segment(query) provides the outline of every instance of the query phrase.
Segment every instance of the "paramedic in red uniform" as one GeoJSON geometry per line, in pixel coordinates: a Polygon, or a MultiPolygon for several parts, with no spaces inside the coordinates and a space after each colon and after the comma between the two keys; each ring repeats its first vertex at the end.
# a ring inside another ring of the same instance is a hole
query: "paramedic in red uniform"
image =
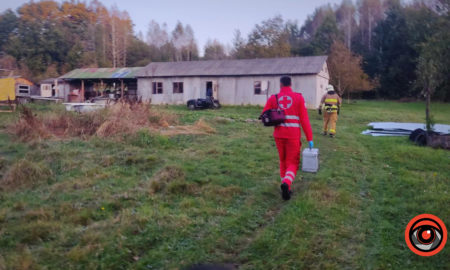
{"type": "MultiPolygon", "coordinates": [[[[284,110],[286,118],[285,122],[275,127],[273,135],[275,140],[279,155],[280,165],[281,186],[282,196],[284,200],[289,200],[291,196],[291,185],[295,178],[299,166],[301,145],[301,126],[311,149],[313,146],[313,137],[308,115],[303,96],[299,93],[293,92],[291,88],[291,78],[287,76],[283,76],[280,80],[280,91],[278,94],[278,100],[279,108],[284,110]]],[[[278,107],[275,95],[273,95],[268,99],[263,111],[274,109],[278,107]]]]}

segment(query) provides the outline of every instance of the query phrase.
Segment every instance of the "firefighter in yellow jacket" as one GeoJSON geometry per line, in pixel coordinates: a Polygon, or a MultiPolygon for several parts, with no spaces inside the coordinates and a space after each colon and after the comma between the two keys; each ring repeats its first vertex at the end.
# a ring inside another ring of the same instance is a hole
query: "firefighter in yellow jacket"
{"type": "Polygon", "coordinates": [[[334,90],[334,88],[331,84],[326,87],[327,93],[322,97],[319,109],[319,114],[322,114],[323,109],[323,119],[324,123],[323,128],[323,135],[328,135],[329,133],[330,137],[334,137],[336,133],[336,124],[340,108],[342,101],[341,99],[334,90]],[[328,128],[329,125],[329,130],[328,128]]]}

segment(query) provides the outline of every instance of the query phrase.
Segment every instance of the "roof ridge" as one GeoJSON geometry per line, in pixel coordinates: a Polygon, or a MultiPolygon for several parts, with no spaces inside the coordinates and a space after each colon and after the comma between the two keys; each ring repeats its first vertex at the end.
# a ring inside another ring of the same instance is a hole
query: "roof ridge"
{"type": "Polygon", "coordinates": [[[289,57],[267,58],[237,59],[211,60],[184,61],[174,62],[152,62],[138,72],[135,77],[156,77],[187,76],[242,76],[265,75],[285,75],[304,74],[318,74],[323,68],[328,56],[324,55],[316,56],[301,56],[289,57]]]}
{"type": "Polygon", "coordinates": [[[182,63],[203,62],[210,62],[231,61],[235,61],[264,60],[285,59],[289,59],[310,58],[322,58],[320,57],[326,58],[329,56],[325,55],[315,55],[313,56],[300,56],[280,57],[260,58],[251,58],[231,59],[211,59],[207,60],[199,59],[201,60],[183,61],[157,61],[151,62],[144,67],[144,68],[149,65],[153,63],[182,63]]]}

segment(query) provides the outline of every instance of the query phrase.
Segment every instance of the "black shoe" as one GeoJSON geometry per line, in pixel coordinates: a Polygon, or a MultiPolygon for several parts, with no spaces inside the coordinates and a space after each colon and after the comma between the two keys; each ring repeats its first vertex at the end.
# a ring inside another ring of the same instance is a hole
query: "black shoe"
{"type": "Polygon", "coordinates": [[[323,132],[322,135],[325,136],[327,135],[327,132],[323,132]]]}
{"type": "Polygon", "coordinates": [[[330,134],[330,137],[333,138],[336,136],[334,134],[330,134]]]}
{"type": "Polygon", "coordinates": [[[283,199],[286,200],[290,200],[291,196],[291,192],[292,193],[289,189],[289,187],[287,183],[282,183],[280,187],[281,189],[282,194],[281,194],[283,199]]]}

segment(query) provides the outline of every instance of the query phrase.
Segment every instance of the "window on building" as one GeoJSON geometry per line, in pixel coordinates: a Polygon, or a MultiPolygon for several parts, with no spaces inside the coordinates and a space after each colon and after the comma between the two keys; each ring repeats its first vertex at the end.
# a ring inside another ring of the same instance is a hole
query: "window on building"
{"type": "Polygon", "coordinates": [[[163,92],[163,83],[161,82],[153,82],[152,87],[152,93],[155,94],[162,94],[163,92]]]}
{"type": "Polygon", "coordinates": [[[256,95],[260,95],[262,91],[261,85],[261,81],[255,81],[254,84],[254,94],[256,95]]]}
{"type": "Polygon", "coordinates": [[[29,94],[30,92],[30,87],[26,85],[19,85],[19,93],[24,94],[29,94]]]}
{"type": "Polygon", "coordinates": [[[173,85],[173,91],[174,95],[176,93],[183,93],[183,82],[174,82],[173,85]]]}
{"type": "Polygon", "coordinates": [[[254,81],[254,94],[257,95],[266,95],[268,92],[269,85],[269,81],[254,81]]]}

